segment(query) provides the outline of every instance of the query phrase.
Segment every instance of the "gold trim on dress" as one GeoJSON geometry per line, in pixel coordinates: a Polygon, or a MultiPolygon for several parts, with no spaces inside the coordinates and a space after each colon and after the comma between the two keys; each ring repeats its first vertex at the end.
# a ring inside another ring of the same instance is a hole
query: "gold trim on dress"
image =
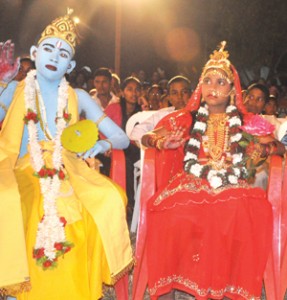
{"type": "Polygon", "coordinates": [[[233,284],[227,284],[225,288],[217,290],[211,288],[200,288],[197,283],[190,280],[179,275],[174,274],[165,278],[160,278],[158,282],[156,282],[154,286],[149,289],[151,295],[155,295],[158,289],[165,286],[169,285],[173,283],[177,283],[189,289],[193,292],[202,297],[208,296],[212,297],[216,297],[216,299],[223,296],[227,293],[241,296],[245,299],[250,300],[260,300],[260,297],[252,295],[246,290],[241,287],[232,285],[233,284]]]}
{"type": "MultiPolygon", "coordinates": [[[[170,188],[170,185],[167,186],[155,200],[154,203],[155,206],[160,205],[162,201],[178,192],[184,192],[197,193],[201,191],[205,191],[212,195],[218,194],[227,189],[245,188],[247,189],[254,188],[249,185],[245,180],[240,180],[237,185],[229,184],[216,189],[211,188],[206,184],[202,184],[202,179],[198,178],[191,174],[187,174],[181,182],[174,188],[170,188]]],[[[182,176],[183,172],[181,172],[174,176],[170,183],[174,181],[177,177],[182,176]]],[[[200,204],[208,202],[204,199],[200,202],[197,201],[193,203],[200,204]]],[[[193,202],[192,199],[188,202],[193,202]]],[[[218,202],[222,202],[219,199],[218,202]]]]}
{"type": "Polygon", "coordinates": [[[124,276],[134,267],[135,263],[135,259],[133,258],[131,261],[123,270],[116,274],[111,274],[111,278],[112,278],[111,284],[113,285],[124,276]]]}
{"type": "Polygon", "coordinates": [[[30,291],[31,289],[31,284],[29,280],[30,280],[30,278],[26,278],[27,281],[16,284],[15,284],[0,288],[0,296],[16,295],[21,293],[30,291]]]}

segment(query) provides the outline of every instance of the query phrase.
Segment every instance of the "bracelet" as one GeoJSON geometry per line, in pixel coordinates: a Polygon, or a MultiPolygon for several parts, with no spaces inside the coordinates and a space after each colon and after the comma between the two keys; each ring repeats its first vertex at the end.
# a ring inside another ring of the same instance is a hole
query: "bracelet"
{"type": "Polygon", "coordinates": [[[157,148],[155,149],[161,150],[163,149],[163,145],[165,138],[164,136],[159,136],[153,133],[149,135],[148,138],[147,142],[150,147],[157,148]]]}
{"type": "Polygon", "coordinates": [[[6,88],[8,84],[9,83],[6,83],[2,81],[0,81],[0,87],[6,88]]]}
{"type": "Polygon", "coordinates": [[[270,147],[269,143],[267,144],[260,144],[261,151],[260,156],[260,158],[265,158],[269,156],[270,154],[270,147]]]}
{"type": "Polygon", "coordinates": [[[161,150],[163,149],[163,145],[165,140],[165,137],[161,137],[156,140],[156,144],[155,145],[156,149],[161,150]]]}
{"type": "Polygon", "coordinates": [[[8,110],[8,108],[7,107],[4,103],[0,102],[0,108],[2,108],[5,112],[6,114],[8,110]]]}
{"type": "Polygon", "coordinates": [[[154,147],[156,146],[157,136],[156,134],[149,134],[147,141],[147,142],[150,147],[154,147]]]}
{"type": "Polygon", "coordinates": [[[105,153],[106,156],[110,156],[110,155],[112,151],[112,146],[113,146],[111,141],[107,139],[104,139],[106,140],[102,140],[108,143],[110,147],[105,153]]]}
{"type": "Polygon", "coordinates": [[[277,143],[275,141],[271,141],[273,142],[268,143],[270,148],[270,153],[269,153],[270,155],[275,154],[277,153],[278,149],[277,143]]]}

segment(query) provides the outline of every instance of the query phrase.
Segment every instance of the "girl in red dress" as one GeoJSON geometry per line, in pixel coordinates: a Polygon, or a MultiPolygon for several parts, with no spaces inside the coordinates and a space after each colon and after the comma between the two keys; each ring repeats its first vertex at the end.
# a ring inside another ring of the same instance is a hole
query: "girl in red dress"
{"type": "Polygon", "coordinates": [[[248,172],[245,158],[252,153],[252,157],[264,158],[271,154],[283,154],[285,150],[281,143],[273,140],[264,144],[250,145],[246,150],[240,143],[243,138],[241,129],[246,112],[242,104],[241,89],[237,73],[228,59],[228,52],[224,49],[225,43],[223,42],[219,51],[214,51],[204,68],[199,84],[189,103],[185,109],[174,113],[162,120],[154,131],[144,136],[142,141],[145,146],[158,148],[157,159],[161,165],[158,171],[161,176],[157,182],[158,192],[148,201],[147,220],[147,241],[148,283],[151,299],[174,299],[174,290],[180,290],[192,295],[199,299],[221,299],[225,297],[232,299],[260,299],[264,269],[271,246],[272,230],[272,215],[271,206],[266,197],[266,192],[260,188],[254,188],[248,182],[248,172]],[[163,166],[163,158],[168,159],[163,166]]]}

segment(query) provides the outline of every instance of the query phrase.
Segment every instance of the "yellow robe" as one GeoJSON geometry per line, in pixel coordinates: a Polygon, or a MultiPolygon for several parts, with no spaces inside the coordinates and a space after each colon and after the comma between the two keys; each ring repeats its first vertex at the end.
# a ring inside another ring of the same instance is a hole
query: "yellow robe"
{"type": "MultiPolygon", "coordinates": [[[[21,290],[26,292],[19,294],[17,299],[33,300],[84,299],[90,300],[100,298],[102,294],[102,282],[112,284],[132,266],[133,261],[128,229],[126,222],[124,198],[122,191],[106,177],[87,167],[86,163],[79,159],[73,154],[63,149],[63,162],[69,179],[62,184],[61,195],[57,201],[57,205],[60,216],[64,216],[68,222],[65,228],[67,240],[75,244],[72,250],[58,260],[58,268],[51,270],[43,271],[32,256],[32,250],[35,244],[37,226],[43,215],[43,203],[38,179],[34,176],[28,155],[22,158],[18,159],[19,152],[24,125],[23,118],[25,113],[24,100],[24,82],[19,84],[3,125],[0,138],[0,288],[10,294],[21,290]],[[31,283],[31,290],[27,290],[31,283]]],[[[72,115],[71,124],[77,121],[78,117],[77,104],[77,96],[70,87],[69,92],[69,111],[72,115]]],[[[48,165],[51,160],[51,152],[46,151],[44,159],[48,165]]],[[[41,145],[48,151],[51,147],[51,142],[46,142],[41,145]]]]}

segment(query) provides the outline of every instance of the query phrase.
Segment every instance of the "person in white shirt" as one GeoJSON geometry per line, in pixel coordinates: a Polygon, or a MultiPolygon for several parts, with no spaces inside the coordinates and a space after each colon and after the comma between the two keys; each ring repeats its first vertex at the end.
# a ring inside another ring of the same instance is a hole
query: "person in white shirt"
{"type": "Polygon", "coordinates": [[[104,111],[107,106],[112,103],[117,103],[119,102],[119,98],[115,95],[112,92],[112,75],[111,71],[107,68],[100,68],[95,71],[94,76],[94,86],[97,92],[93,93],[92,97],[96,102],[102,109],[104,111]]]}
{"type": "Polygon", "coordinates": [[[168,85],[168,94],[170,103],[172,106],[155,111],[151,116],[144,121],[134,127],[130,134],[129,138],[139,143],[143,135],[148,132],[154,129],[158,122],[164,117],[175,110],[183,108],[187,103],[191,95],[191,83],[189,79],[183,76],[176,76],[169,80],[168,85]]]}

